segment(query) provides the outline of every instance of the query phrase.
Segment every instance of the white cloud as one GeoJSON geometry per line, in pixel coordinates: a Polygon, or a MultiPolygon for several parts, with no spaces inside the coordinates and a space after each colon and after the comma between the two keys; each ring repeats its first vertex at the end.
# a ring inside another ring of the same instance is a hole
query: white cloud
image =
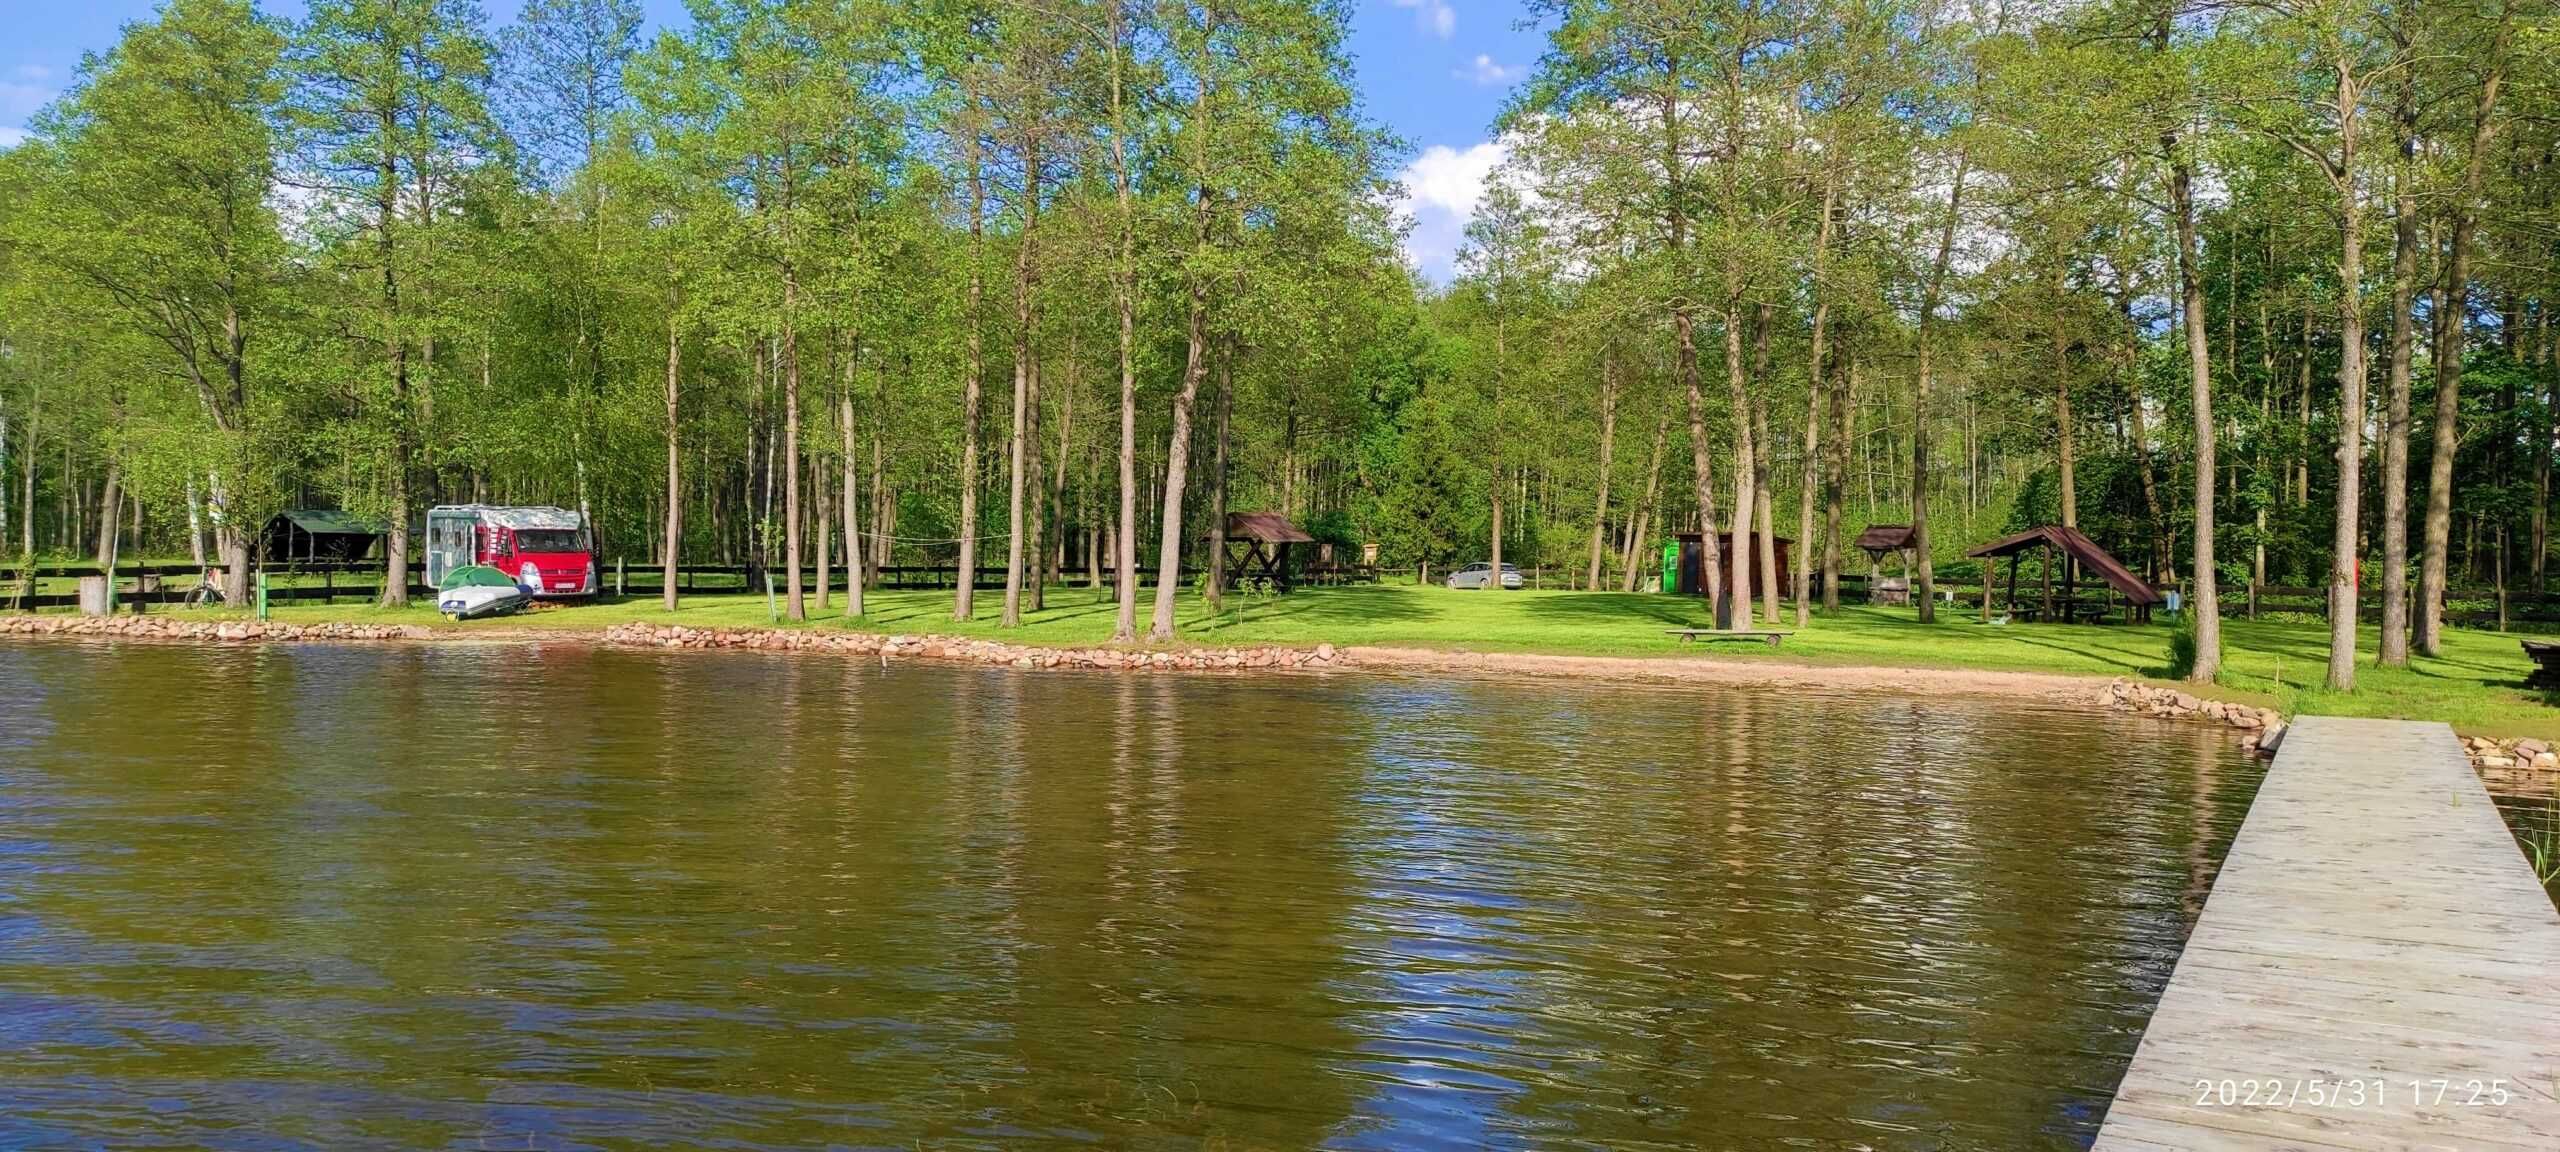
{"type": "Polygon", "coordinates": [[[1441,39],[1448,39],[1453,35],[1456,21],[1455,9],[1445,0],[1391,0],[1396,7],[1415,10],[1417,25],[1441,39]]]}
{"type": "Polygon", "coordinates": [[[1455,71],[1453,75],[1471,80],[1478,85],[1488,87],[1509,85],[1523,78],[1528,70],[1523,66],[1508,66],[1501,64],[1486,54],[1477,54],[1468,68],[1455,71]]]}
{"type": "Polygon", "coordinates": [[[41,65],[28,64],[17,67],[11,74],[18,79],[0,81],[0,147],[14,147],[28,136],[22,126],[40,109],[59,94],[48,82],[52,76],[51,70],[41,65]]]}
{"type": "Polygon", "coordinates": [[[1404,191],[1398,206],[1412,223],[1405,242],[1406,252],[1428,279],[1444,284],[1454,276],[1454,258],[1493,172],[1506,160],[1509,149],[1502,141],[1492,139],[1461,150],[1444,145],[1429,146],[1398,174],[1404,191]]]}

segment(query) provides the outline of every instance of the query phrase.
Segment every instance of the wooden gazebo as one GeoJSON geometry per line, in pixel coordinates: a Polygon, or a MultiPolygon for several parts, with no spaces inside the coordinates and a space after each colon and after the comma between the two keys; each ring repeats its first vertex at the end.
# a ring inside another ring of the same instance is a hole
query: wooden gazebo
{"type": "Polygon", "coordinates": [[[262,529],[264,555],[272,562],[288,564],[321,561],[353,562],[369,556],[386,533],[382,525],[339,510],[325,509],[294,509],[276,513],[262,529]]]}
{"type": "MultiPolygon", "coordinates": [[[[2122,597],[2127,608],[2147,620],[2150,608],[2164,601],[2162,595],[2076,528],[2047,524],[1987,543],[1969,551],[1967,556],[1987,561],[2005,556],[2010,560],[2007,599],[2011,613],[2064,621],[2102,618],[2110,606],[2102,602],[2086,607],[2077,598],[2077,571],[2085,569],[2122,597]],[[2022,611],[2017,604],[2018,563],[2024,552],[2045,549],[2041,604],[2022,611]],[[2058,611],[2052,575],[2056,559],[2063,560],[2064,580],[2058,611]]],[[[1989,622],[1994,582],[1987,562],[1984,569],[1983,616],[1989,622]]]]}
{"type": "Polygon", "coordinates": [[[1257,577],[1268,579],[1275,590],[1286,594],[1295,583],[1290,562],[1292,545],[1317,543],[1316,539],[1277,513],[1258,512],[1254,513],[1230,513],[1226,518],[1224,538],[1228,554],[1225,568],[1226,590],[1231,590],[1240,581],[1257,577]],[[1243,546],[1241,555],[1235,550],[1243,546]]]}
{"type": "Polygon", "coordinates": [[[1910,599],[1909,576],[1917,543],[1917,532],[1910,525],[1872,525],[1863,531],[1854,544],[1869,557],[1868,599],[1870,603],[1908,605],[1910,599]],[[1888,580],[1881,576],[1882,560],[1888,554],[1899,554],[1903,561],[1904,576],[1888,580]]]}

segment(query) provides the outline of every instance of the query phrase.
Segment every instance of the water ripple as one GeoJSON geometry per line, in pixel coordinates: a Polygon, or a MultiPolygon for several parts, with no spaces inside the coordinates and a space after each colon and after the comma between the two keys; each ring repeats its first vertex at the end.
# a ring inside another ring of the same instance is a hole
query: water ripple
{"type": "Polygon", "coordinates": [[[1392,677],[1210,678],[1043,674],[728,654],[601,652],[581,646],[187,648],[0,643],[0,1066],[0,1147],[637,1149],[658,1147],[2069,1148],[2087,1143],[2257,779],[2225,739],[2190,729],[1999,702],[1392,677]]]}

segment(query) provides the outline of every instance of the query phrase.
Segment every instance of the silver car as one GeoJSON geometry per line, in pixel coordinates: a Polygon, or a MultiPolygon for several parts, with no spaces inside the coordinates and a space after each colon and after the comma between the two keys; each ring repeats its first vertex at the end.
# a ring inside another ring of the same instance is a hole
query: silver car
{"type": "MultiPolygon", "coordinates": [[[[1451,589],[1484,589],[1493,585],[1493,570],[1489,563],[1480,562],[1465,566],[1451,573],[1446,579],[1446,586],[1451,589]]],[[[1516,590],[1524,585],[1516,566],[1506,563],[1501,566],[1500,586],[1507,590],[1516,590]]]]}

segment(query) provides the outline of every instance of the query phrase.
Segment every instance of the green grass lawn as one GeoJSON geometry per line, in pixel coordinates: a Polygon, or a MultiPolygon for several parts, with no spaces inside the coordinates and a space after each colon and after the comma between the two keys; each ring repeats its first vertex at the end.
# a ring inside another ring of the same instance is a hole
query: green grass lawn
{"type": "MultiPolygon", "coordinates": [[[[1197,595],[1181,597],[1184,639],[1201,645],[1377,645],[1468,651],[2011,670],[2157,679],[2166,676],[2170,629],[2164,625],[1982,624],[1959,609],[1923,626],[1910,610],[1857,607],[1821,617],[1775,652],[1755,645],[1681,646],[1661,630],[1702,624],[1704,607],[1691,597],[1550,591],[1466,592],[1399,584],[1301,590],[1289,596],[1236,600],[1213,618],[1197,595]]],[[[2321,690],[2328,641],[2324,623],[2226,622],[2226,670],[2221,684],[2201,694],[2299,712],[2445,720],[2467,734],[2560,738],[2560,699],[2522,686],[2531,666],[2510,634],[2450,631],[2445,656],[2400,670],[2373,667],[2374,631],[2364,632],[2358,691],[2341,695],[2321,690]]],[[[976,621],[954,622],[949,591],[873,592],[866,618],[848,623],[838,600],[804,626],[980,636],[1054,647],[1106,644],[1114,617],[1107,593],[1079,586],[1050,589],[1047,606],[1012,631],[996,627],[1001,593],[980,592],[976,621]]],[[[666,613],[653,596],[563,604],[504,619],[453,624],[422,604],[396,613],[353,604],[278,606],[273,616],[281,621],[386,620],[458,629],[596,629],[633,620],[709,628],[771,626],[764,597],[731,594],[690,597],[676,613],[666,613]]],[[[1141,630],[1152,601],[1141,599],[1141,630]]]]}

